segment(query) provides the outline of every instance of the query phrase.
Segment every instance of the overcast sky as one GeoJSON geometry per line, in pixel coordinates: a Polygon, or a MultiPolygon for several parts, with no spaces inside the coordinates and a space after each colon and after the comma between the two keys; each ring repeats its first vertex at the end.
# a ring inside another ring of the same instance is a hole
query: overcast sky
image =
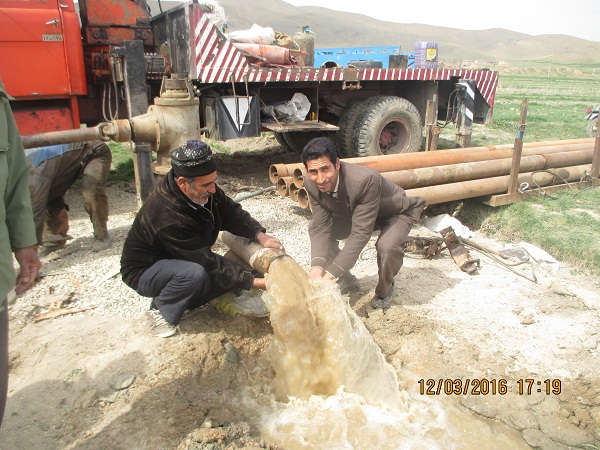
{"type": "Polygon", "coordinates": [[[502,28],[531,35],[552,34],[565,34],[600,43],[600,0],[503,0],[498,2],[492,1],[450,2],[446,0],[366,0],[283,0],[295,6],[320,6],[335,10],[357,13],[369,16],[379,20],[401,23],[417,23],[468,30],[479,30],[493,28],[502,28]]]}

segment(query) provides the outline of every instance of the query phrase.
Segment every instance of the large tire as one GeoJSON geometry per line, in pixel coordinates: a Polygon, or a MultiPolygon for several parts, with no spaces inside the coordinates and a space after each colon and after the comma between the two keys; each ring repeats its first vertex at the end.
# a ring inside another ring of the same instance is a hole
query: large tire
{"type": "Polygon", "coordinates": [[[279,144],[286,150],[291,151],[293,150],[289,145],[285,139],[284,133],[278,132],[273,132],[274,137],[279,144]]]}
{"type": "Polygon", "coordinates": [[[598,118],[596,118],[588,123],[587,128],[587,134],[589,138],[594,138],[599,135],[598,134],[598,118]]]}
{"type": "Polygon", "coordinates": [[[353,137],[359,156],[365,156],[387,154],[394,154],[419,151],[422,143],[422,127],[420,115],[415,106],[407,100],[399,97],[388,96],[379,98],[373,104],[367,105],[357,119],[353,137]]]}
{"type": "Polygon", "coordinates": [[[338,124],[339,129],[336,134],[336,144],[339,157],[343,158],[359,156],[357,147],[353,137],[356,122],[359,116],[364,110],[366,106],[384,97],[382,96],[376,96],[363,99],[352,100],[347,107],[343,111],[340,117],[338,124]]]}
{"type": "Polygon", "coordinates": [[[305,146],[308,142],[314,138],[319,137],[332,137],[334,132],[326,131],[310,131],[308,132],[288,132],[284,133],[284,137],[289,147],[293,149],[296,153],[301,154],[305,146]]]}

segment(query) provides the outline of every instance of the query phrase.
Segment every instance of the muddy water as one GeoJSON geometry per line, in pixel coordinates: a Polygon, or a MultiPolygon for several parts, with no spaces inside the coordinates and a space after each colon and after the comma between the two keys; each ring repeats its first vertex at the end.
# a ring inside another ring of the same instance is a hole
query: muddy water
{"type": "Polygon", "coordinates": [[[437,398],[412,396],[402,390],[395,369],[388,363],[361,320],[349,306],[347,297],[341,295],[335,283],[322,280],[310,280],[303,269],[291,258],[286,256],[272,261],[267,278],[267,290],[263,297],[269,309],[275,338],[269,350],[268,358],[275,373],[271,388],[262,398],[246,399],[247,406],[258,410],[264,439],[288,450],[303,449],[396,449],[400,448],[421,449],[443,448],[466,449],[513,449],[528,448],[517,433],[501,425],[479,419],[449,402],[437,398]]]}

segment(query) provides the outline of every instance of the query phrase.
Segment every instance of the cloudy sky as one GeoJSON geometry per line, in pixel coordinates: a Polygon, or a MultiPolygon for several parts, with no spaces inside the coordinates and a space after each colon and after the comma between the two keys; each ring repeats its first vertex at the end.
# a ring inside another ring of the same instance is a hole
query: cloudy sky
{"type": "Polygon", "coordinates": [[[600,43],[600,0],[504,0],[500,2],[486,1],[478,1],[454,3],[443,0],[410,1],[402,0],[283,0],[295,6],[320,6],[335,10],[359,13],[380,20],[402,23],[417,23],[469,30],[479,30],[493,28],[502,28],[531,35],[552,34],[565,34],[600,43]]]}

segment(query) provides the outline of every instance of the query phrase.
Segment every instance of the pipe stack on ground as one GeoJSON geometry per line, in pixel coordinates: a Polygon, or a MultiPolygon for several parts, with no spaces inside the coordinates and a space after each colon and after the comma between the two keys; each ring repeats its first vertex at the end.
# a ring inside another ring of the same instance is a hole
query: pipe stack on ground
{"type": "MultiPolygon", "coordinates": [[[[507,193],[513,159],[513,145],[477,147],[341,159],[345,162],[368,166],[380,172],[387,178],[407,191],[407,195],[417,195],[426,198],[428,204],[435,204],[470,198],[507,193]]],[[[595,138],[529,143],[523,144],[522,155],[520,160],[518,180],[519,184],[525,183],[532,188],[557,185],[580,180],[591,172],[594,155],[597,160],[600,149],[594,147],[595,138]],[[548,173],[549,169],[556,174],[548,173]]],[[[308,196],[303,184],[305,169],[302,163],[274,164],[269,168],[269,176],[272,182],[276,184],[281,195],[288,195],[303,208],[309,207],[308,196]]]]}
{"type": "Polygon", "coordinates": [[[310,203],[308,198],[308,194],[303,184],[304,170],[304,165],[301,163],[295,163],[293,164],[275,164],[270,166],[269,173],[269,178],[276,186],[278,194],[282,196],[288,196],[302,208],[305,209],[310,207],[310,203]]]}

